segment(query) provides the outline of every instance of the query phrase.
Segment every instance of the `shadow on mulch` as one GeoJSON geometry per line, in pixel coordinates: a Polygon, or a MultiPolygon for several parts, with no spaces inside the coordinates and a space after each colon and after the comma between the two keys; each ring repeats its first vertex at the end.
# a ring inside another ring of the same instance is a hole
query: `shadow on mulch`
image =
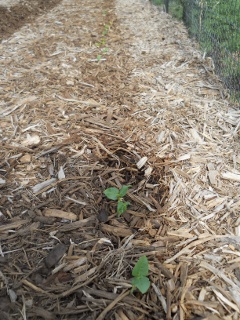
{"type": "Polygon", "coordinates": [[[38,0],[34,2],[30,0],[28,0],[13,6],[10,8],[0,6],[0,41],[7,38],[12,35],[15,31],[31,21],[38,16],[51,9],[55,6],[61,2],[61,0],[38,0]]]}

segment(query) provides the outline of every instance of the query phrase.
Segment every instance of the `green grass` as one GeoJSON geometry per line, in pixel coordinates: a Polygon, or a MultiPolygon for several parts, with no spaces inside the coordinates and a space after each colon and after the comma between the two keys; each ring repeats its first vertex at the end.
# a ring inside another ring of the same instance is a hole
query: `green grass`
{"type": "Polygon", "coordinates": [[[189,33],[196,38],[204,52],[209,56],[213,57],[217,71],[227,86],[232,89],[234,95],[240,91],[240,13],[240,0],[222,1],[224,0],[203,0],[201,6],[197,3],[193,3],[192,0],[182,0],[185,5],[186,17],[186,23],[189,29],[189,33]]]}
{"type": "MultiPolygon", "coordinates": [[[[194,38],[198,41],[203,52],[214,59],[216,70],[222,78],[225,83],[233,92],[233,96],[240,97],[240,0],[203,0],[199,1],[193,0],[169,0],[169,13],[175,18],[180,20],[183,19],[188,28],[190,36],[194,38]]],[[[164,5],[165,1],[163,0],[152,0],[153,3],[157,5],[164,5]]]]}
{"type": "Polygon", "coordinates": [[[178,1],[170,1],[169,8],[169,12],[171,13],[173,17],[179,20],[182,20],[183,16],[183,8],[181,4],[180,5],[178,1]]]}
{"type": "Polygon", "coordinates": [[[152,0],[152,2],[156,5],[162,5],[163,4],[163,0],[152,0]]]}
{"type": "MultiPolygon", "coordinates": [[[[183,8],[179,0],[169,0],[169,13],[175,18],[179,20],[181,20],[183,16],[183,8]]],[[[153,4],[161,6],[163,6],[165,2],[164,0],[151,0],[153,4]]]]}

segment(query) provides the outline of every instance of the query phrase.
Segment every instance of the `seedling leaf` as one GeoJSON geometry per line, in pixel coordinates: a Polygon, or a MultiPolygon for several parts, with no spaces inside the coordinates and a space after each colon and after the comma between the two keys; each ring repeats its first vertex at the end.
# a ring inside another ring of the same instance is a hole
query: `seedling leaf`
{"type": "Polygon", "coordinates": [[[144,277],[140,277],[138,278],[134,277],[131,282],[133,286],[133,289],[136,288],[143,294],[147,292],[150,286],[150,281],[148,277],[142,276],[144,277]]]}
{"type": "Polygon", "coordinates": [[[102,51],[104,53],[108,52],[108,48],[103,48],[102,51]]]}
{"type": "Polygon", "coordinates": [[[118,189],[114,187],[109,187],[111,188],[106,189],[104,192],[105,195],[108,199],[113,200],[118,200],[119,196],[119,191],[118,189]]]}
{"type": "Polygon", "coordinates": [[[127,209],[127,206],[131,203],[123,201],[118,201],[117,207],[117,211],[118,215],[119,216],[124,213],[127,209]]]}
{"type": "Polygon", "coordinates": [[[124,197],[127,193],[128,189],[132,186],[128,185],[128,186],[125,185],[123,186],[122,187],[119,191],[119,193],[120,197],[124,197]]]}
{"type": "Polygon", "coordinates": [[[137,278],[141,278],[147,276],[148,274],[149,265],[148,264],[148,260],[146,256],[141,256],[138,261],[134,267],[132,271],[132,275],[137,278]]]}

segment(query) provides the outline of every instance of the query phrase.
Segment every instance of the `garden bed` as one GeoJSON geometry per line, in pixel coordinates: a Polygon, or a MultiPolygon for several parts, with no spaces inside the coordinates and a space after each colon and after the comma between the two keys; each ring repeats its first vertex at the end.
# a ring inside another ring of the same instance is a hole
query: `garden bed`
{"type": "Polygon", "coordinates": [[[215,77],[211,60],[203,60],[195,44],[190,41],[183,25],[146,2],[120,0],[113,3],[103,0],[97,2],[65,1],[20,29],[0,44],[1,58],[0,75],[1,91],[0,114],[2,147],[0,151],[1,271],[0,309],[3,319],[88,319],[193,319],[197,317],[211,319],[238,319],[240,314],[239,287],[239,254],[240,248],[239,213],[239,113],[229,101],[220,81],[215,77]],[[141,256],[147,256],[149,263],[149,277],[151,285],[147,293],[131,292],[132,270],[141,256]],[[110,187],[120,188],[124,185],[131,185],[124,199],[130,203],[126,212],[118,217],[116,201],[107,199],[103,192],[110,187]]]}

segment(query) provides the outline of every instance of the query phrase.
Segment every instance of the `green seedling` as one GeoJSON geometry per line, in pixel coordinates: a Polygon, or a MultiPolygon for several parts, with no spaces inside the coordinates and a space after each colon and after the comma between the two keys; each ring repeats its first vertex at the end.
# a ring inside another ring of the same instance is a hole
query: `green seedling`
{"type": "Polygon", "coordinates": [[[106,43],[106,39],[104,38],[102,38],[100,42],[95,43],[96,47],[100,48],[101,47],[105,45],[106,43]]]}
{"type": "Polygon", "coordinates": [[[101,55],[97,55],[97,61],[100,61],[102,57],[101,55]]]}
{"type": "Polygon", "coordinates": [[[102,46],[106,44],[106,39],[104,38],[101,39],[101,44],[102,46]]]}
{"type": "Polygon", "coordinates": [[[118,217],[122,215],[127,209],[127,208],[130,203],[125,201],[123,198],[127,193],[128,189],[132,186],[129,186],[123,185],[121,189],[115,188],[116,187],[111,187],[105,190],[104,193],[107,198],[111,200],[117,201],[117,211],[118,217]]]}
{"type": "Polygon", "coordinates": [[[103,36],[107,35],[108,32],[110,27],[107,23],[104,27],[104,31],[102,33],[103,36]]]}
{"type": "Polygon", "coordinates": [[[137,289],[143,294],[147,292],[150,286],[150,281],[148,277],[147,277],[149,270],[149,264],[148,260],[146,256],[141,256],[143,257],[140,257],[133,269],[132,272],[132,274],[133,278],[131,282],[132,284],[132,288],[131,292],[132,292],[136,289],[137,289]]]}
{"type": "Polygon", "coordinates": [[[109,49],[106,47],[107,48],[103,48],[102,51],[103,53],[107,53],[109,49]]]}

